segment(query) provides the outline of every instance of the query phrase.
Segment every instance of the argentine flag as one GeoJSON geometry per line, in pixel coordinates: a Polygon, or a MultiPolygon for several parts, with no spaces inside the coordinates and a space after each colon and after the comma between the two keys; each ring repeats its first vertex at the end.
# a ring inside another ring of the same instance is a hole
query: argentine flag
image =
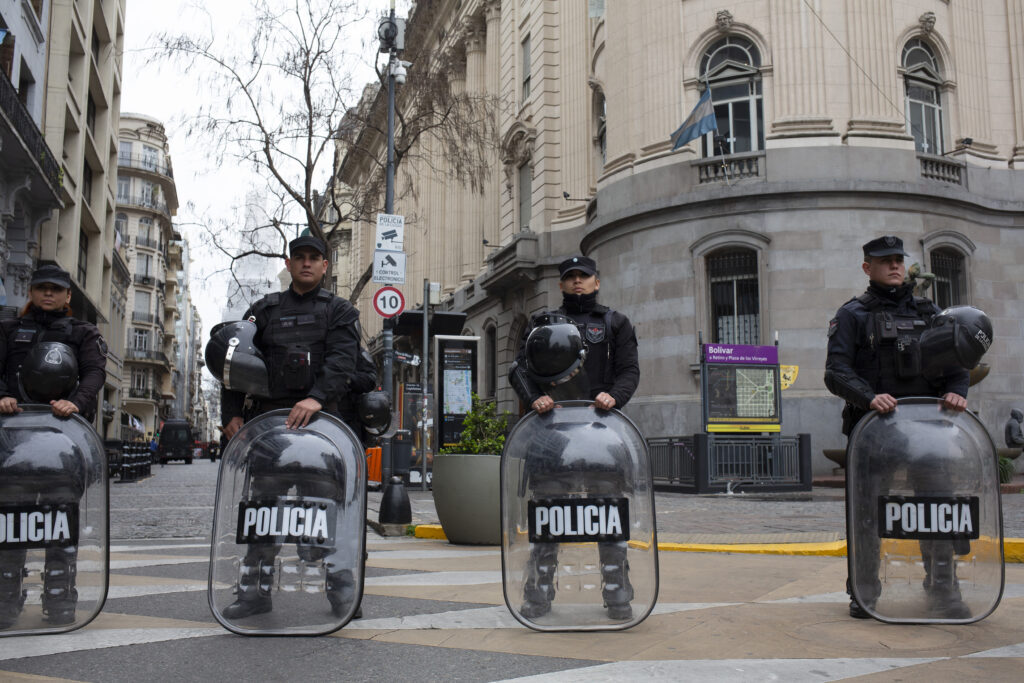
{"type": "Polygon", "coordinates": [[[676,150],[691,141],[711,131],[717,131],[717,123],[711,98],[711,90],[709,86],[704,91],[695,107],[684,122],[670,137],[673,144],[672,150],[676,150]]]}

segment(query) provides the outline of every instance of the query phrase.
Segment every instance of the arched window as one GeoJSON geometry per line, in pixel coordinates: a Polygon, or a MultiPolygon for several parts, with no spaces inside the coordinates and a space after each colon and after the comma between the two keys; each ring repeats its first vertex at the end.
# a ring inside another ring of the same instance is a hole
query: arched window
{"type": "Polygon", "coordinates": [[[710,303],[712,343],[724,343],[756,345],[760,343],[760,310],[757,253],[753,249],[737,248],[724,248],[706,256],[706,267],[710,303]]]}
{"type": "Polygon", "coordinates": [[[699,77],[711,90],[711,98],[717,121],[718,131],[705,134],[702,140],[702,156],[707,157],[723,154],[736,154],[764,149],[764,130],[762,97],[761,60],[758,48],[748,39],[738,36],[728,36],[712,45],[705,53],[701,60],[699,77]]]}
{"type": "Polygon", "coordinates": [[[908,131],[914,138],[916,150],[920,153],[940,155],[944,152],[943,128],[944,124],[940,87],[942,83],[941,72],[938,61],[932,48],[920,39],[911,39],[903,48],[901,63],[904,73],[906,118],[908,131]]]}
{"type": "Polygon", "coordinates": [[[965,258],[963,254],[953,248],[939,248],[932,251],[930,256],[931,266],[931,271],[935,276],[933,283],[933,300],[940,308],[946,308],[950,306],[966,304],[966,277],[965,258]]]}

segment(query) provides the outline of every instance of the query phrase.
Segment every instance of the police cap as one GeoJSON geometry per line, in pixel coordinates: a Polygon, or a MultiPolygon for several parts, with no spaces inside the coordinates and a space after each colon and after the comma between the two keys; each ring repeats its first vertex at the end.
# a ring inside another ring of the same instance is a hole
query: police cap
{"type": "Polygon", "coordinates": [[[323,240],[311,235],[304,235],[292,240],[289,244],[289,254],[292,255],[300,248],[312,248],[326,259],[327,257],[327,249],[323,240]]]}
{"type": "Polygon", "coordinates": [[[880,257],[899,254],[905,256],[910,256],[904,251],[902,239],[898,237],[889,235],[874,239],[863,245],[863,250],[864,258],[875,257],[880,257]]]}
{"type": "Polygon", "coordinates": [[[597,266],[594,260],[584,256],[578,255],[569,258],[560,263],[559,268],[560,279],[565,279],[568,273],[574,270],[578,270],[588,276],[597,274],[597,266]]]}
{"type": "Polygon", "coordinates": [[[71,283],[69,273],[53,263],[38,267],[33,273],[30,282],[30,287],[42,284],[51,284],[59,286],[65,289],[71,289],[71,283]]]}

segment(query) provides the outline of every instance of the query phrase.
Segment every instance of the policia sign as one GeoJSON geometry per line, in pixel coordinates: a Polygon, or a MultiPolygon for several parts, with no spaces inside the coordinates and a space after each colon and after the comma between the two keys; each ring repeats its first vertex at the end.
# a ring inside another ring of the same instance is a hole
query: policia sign
{"type": "Polygon", "coordinates": [[[529,539],[530,543],[610,542],[629,541],[629,507],[627,498],[567,498],[563,499],[550,499],[528,502],[529,528],[529,539]]]}
{"type": "Polygon", "coordinates": [[[77,504],[69,503],[43,505],[7,506],[0,507],[0,550],[27,549],[78,545],[79,521],[79,509],[77,504]]]}
{"type": "Polygon", "coordinates": [[[302,499],[272,499],[260,501],[244,501],[240,503],[236,533],[236,544],[249,544],[316,543],[323,545],[334,545],[337,514],[335,501],[302,499]]]}
{"type": "Polygon", "coordinates": [[[979,539],[979,498],[975,496],[940,497],[880,496],[878,500],[879,538],[931,540],[979,539]]]}

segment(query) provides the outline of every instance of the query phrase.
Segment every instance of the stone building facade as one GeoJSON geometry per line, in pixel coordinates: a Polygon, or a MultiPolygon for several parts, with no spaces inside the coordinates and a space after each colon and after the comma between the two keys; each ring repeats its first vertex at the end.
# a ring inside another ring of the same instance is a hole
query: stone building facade
{"type": "Polygon", "coordinates": [[[171,416],[176,397],[175,368],[177,355],[180,284],[177,275],[182,263],[182,242],[171,221],[178,208],[178,199],[165,128],[160,121],[140,114],[122,113],[118,143],[118,161],[116,226],[126,245],[126,256],[131,279],[127,292],[124,369],[122,378],[125,414],[142,423],[147,433],[158,433],[161,420],[171,416]]]}
{"type": "MultiPolygon", "coordinates": [[[[513,411],[517,403],[504,378],[529,314],[558,304],[557,263],[576,251],[595,257],[601,269],[601,301],[630,315],[640,336],[641,384],[626,410],[648,437],[700,432],[699,342],[779,344],[782,363],[800,366],[796,382],[783,393],[784,433],[811,432],[817,471],[830,469],[820,449],[841,447],[840,402],[822,386],[827,324],[837,308],[865,288],[859,245],[882,233],[902,236],[914,262],[936,275],[933,295],[941,305],[971,304],[986,310],[996,326],[988,377],[972,389],[969,401],[995,436],[1024,389],[1024,303],[1024,142],[1024,0],[864,0],[853,3],[793,0],[650,0],[643,3],[554,3],[541,0],[453,0],[415,5],[408,32],[424,44],[407,46],[407,53],[453,61],[451,88],[494,98],[500,133],[493,168],[480,194],[450,181],[427,137],[420,151],[436,163],[399,167],[396,212],[408,216],[406,301],[416,302],[424,278],[442,282],[446,308],[468,313],[466,332],[485,339],[481,391],[513,411]],[[710,87],[719,129],[673,152],[668,138],[710,87]],[[401,192],[406,176],[416,177],[416,195],[401,192]]],[[[358,276],[372,251],[373,224],[354,227],[348,272],[358,276]]],[[[380,319],[363,315],[367,332],[378,332],[380,319]]],[[[370,311],[371,286],[359,308],[370,311]]]]}

